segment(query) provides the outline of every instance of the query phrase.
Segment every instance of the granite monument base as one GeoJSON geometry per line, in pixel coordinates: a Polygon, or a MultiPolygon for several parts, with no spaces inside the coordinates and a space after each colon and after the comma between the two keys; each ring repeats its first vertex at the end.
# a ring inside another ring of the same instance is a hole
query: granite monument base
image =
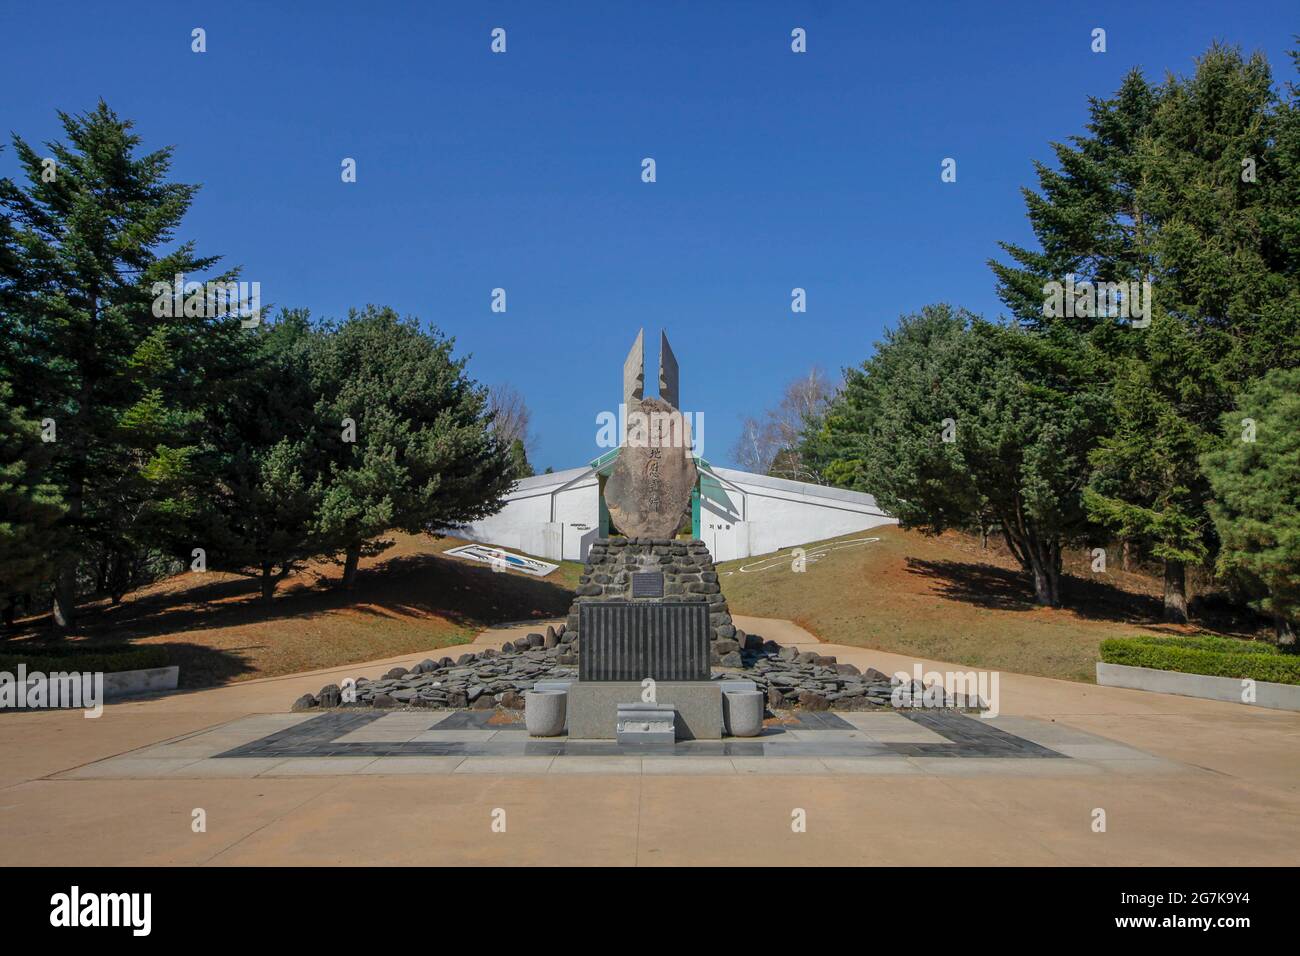
{"type": "MultiPolygon", "coordinates": [[[[567,705],[568,733],[570,739],[616,739],[619,706],[641,702],[642,687],[640,682],[575,681],[570,685],[567,705]]],[[[686,682],[661,681],[656,683],[656,702],[676,708],[676,739],[721,739],[723,726],[722,690],[718,683],[698,681],[686,682]]]]}

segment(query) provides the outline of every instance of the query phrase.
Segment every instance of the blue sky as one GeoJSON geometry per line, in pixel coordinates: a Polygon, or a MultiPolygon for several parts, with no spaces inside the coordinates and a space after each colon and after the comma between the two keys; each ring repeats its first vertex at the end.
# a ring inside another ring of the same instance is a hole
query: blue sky
{"type": "MultiPolygon", "coordinates": [[[[1300,27],[1293,3],[846,3],[292,3],[6,3],[0,10],[0,130],[40,143],[58,134],[55,110],[85,111],[101,97],[136,124],[148,147],[175,144],[175,178],[204,185],[182,232],[262,284],[263,300],[335,317],[367,302],[389,305],[452,334],[480,382],[515,384],[534,411],[534,466],[573,467],[597,453],[595,415],[618,406],[622,358],[642,325],[653,370],[660,327],[667,330],[681,365],[683,408],[705,413],[705,457],[726,465],[742,418],[775,403],[785,382],[816,364],[833,371],[866,358],[885,325],[929,302],[949,301],[992,316],[1000,312],[987,262],[1001,240],[1028,241],[1019,188],[1033,183],[1032,160],[1050,160],[1049,142],[1080,130],[1088,95],[1109,95],[1132,65],[1155,77],[1186,71],[1215,37],[1267,54],[1279,82],[1293,78],[1285,52],[1300,27]],[[807,289],[808,313],[789,310],[793,287],[807,289]],[[790,52],[792,28],[807,30],[808,53],[790,52]],[[489,52],[493,27],[507,30],[507,53],[489,52]],[[943,158],[957,159],[957,183],[939,181],[943,158]],[[342,158],[357,159],[357,183],[340,181],[342,158]],[[489,311],[494,287],[507,289],[507,313],[489,311]],[[1107,30],[1107,53],[1089,51],[1094,27],[1107,30]],[[207,53],[190,52],[194,27],[207,30],[207,53]],[[642,158],[656,159],[657,183],[641,182],[642,158]]],[[[12,150],[0,154],[0,175],[15,173],[12,150]]]]}

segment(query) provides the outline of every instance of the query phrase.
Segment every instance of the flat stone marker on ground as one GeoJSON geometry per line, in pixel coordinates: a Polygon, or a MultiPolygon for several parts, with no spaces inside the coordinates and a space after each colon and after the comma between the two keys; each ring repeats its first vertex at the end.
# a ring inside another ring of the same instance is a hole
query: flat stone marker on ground
{"type": "Polygon", "coordinates": [[[676,708],[670,705],[634,703],[619,705],[617,713],[616,738],[619,744],[632,746],[649,745],[674,745],[676,740],[676,708]]]}

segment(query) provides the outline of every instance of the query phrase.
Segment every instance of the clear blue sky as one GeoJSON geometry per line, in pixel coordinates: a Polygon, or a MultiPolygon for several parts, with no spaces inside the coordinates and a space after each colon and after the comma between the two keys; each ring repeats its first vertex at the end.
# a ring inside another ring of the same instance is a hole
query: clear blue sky
{"type": "MultiPolygon", "coordinates": [[[[927,303],[945,300],[994,316],[1000,310],[986,264],[1000,240],[1028,240],[1019,188],[1032,182],[1032,159],[1050,159],[1049,142],[1080,130],[1089,94],[1109,95],[1134,64],[1154,77],[1184,71],[1215,37],[1267,53],[1279,82],[1293,77],[1285,52],[1300,27],[1294,2],[1180,2],[728,3],[130,2],[7,3],[0,6],[0,129],[40,143],[58,134],[54,110],[85,111],[101,96],[153,146],[175,144],[175,178],[204,185],[183,232],[262,283],[263,299],[333,317],[366,302],[384,303],[453,334],[478,380],[516,384],[534,411],[536,469],[574,467],[595,454],[596,413],[618,406],[622,359],[639,326],[646,327],[652,369],[662,326],[681,361],[683,409],[705,412],[705,456],[726,465],[741,420],[776,402],[784,382],[817,363],[831,371],[864,360],[885,324],[927,303]],[[790,313],[790,289],[807,288],[808,313],[790,313]],[[490,29],[507,29],[507,54],[490,53],[490,29]],[[808,54],[790,52],[790,30],[807,29],[808,54]],[[489,311],[491,288],[507,289],[507,314],[489,311]],[[358,182],[340,182],[341,158],[357,159],[358,182]],[[1092,28],[1107,29],[1107,53],[1089,52],[1092,28]],[[940,183],[940,162],[957,159],[957,183],[940,183]],[[656,159],[658,182],[641,183],[641,159],[656,159]],[[208,52],[191,53],[192,28],[206,29],[208,52]]],[[[0,175],[15,173],[12,149],[0,154],[0,175]]]]}

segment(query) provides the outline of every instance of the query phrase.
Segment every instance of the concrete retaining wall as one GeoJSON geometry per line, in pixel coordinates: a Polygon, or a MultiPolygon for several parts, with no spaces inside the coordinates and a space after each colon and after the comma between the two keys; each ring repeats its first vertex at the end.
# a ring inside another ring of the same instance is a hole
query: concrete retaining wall
{"type": "MultiPolygon", "coordinates": [[[[1096,680],[1099,685],[1119,687],[1236,703],[1242,703],[1243,681],[1239,679],[1098,662],[1096,666],[1096,680]]],[[[1257,681],[1254,685],[1255,699],[1252,705],[1291,711],[1300,711],[1300,685],[1294,685],[1257,681]]]]}
{"type": "Polygon", "coordinates": [[[153,692],[176,689],[178,685],[179,667],[174,665],[156,668],[108,673],[104,674],[104,688],[105,698],[111,700],[115,698],[153,692]]]}

